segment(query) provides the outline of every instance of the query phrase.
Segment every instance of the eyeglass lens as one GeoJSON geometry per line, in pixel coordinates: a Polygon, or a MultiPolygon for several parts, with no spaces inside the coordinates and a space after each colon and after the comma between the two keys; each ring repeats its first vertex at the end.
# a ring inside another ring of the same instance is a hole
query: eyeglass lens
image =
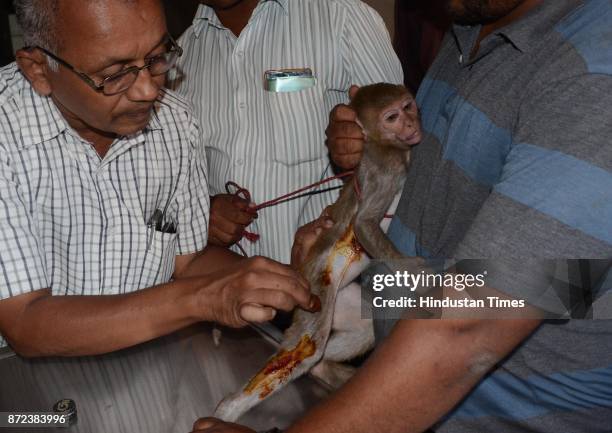
{"type": "MultiPolygon", "coordinates": [[[[133,68],[107,78],[104,82],[103,89],[103,93],[107,95],[114,95],[125,91],[135,82],[140,71],[138,68],[133,68]]],[[[151,75],[155,76],[167,73],[176,63],[179,56],[178,55],[177,51],[174,50],[158,55],[149,59],[147,63],[147,67],[151,75]]]]}

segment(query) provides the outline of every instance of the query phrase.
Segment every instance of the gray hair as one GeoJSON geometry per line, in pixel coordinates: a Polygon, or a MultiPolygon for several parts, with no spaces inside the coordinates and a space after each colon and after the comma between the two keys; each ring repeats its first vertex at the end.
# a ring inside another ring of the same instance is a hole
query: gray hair
{"type": "MultiPolygon", "coordinates": [[[[40,46],[56,54],[60,45],[57,35],[55,24],[58,8],[58,0],[13,0],[16,14],[18,22],[23,32],[24,41],[27,46],[40,46]]],[[[47,61],[52,70],[57,70],[58,66],[57,62],[47,56],[47,61]]]]}

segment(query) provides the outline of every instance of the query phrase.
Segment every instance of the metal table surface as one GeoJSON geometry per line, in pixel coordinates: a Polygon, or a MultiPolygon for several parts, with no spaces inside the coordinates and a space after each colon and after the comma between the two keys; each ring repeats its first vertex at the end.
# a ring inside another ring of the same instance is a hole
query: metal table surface
{"type": "MultiPolygon", "coordinates": [[[[132,348],[100,356],[65,358],[24,359],[5,350],[0,353],[0,412],[17,411],[51,411],[54,403],[63,398],[69,398],[77,402],[78,422],[67,429],[32,429],[33,432],[103,433],[188,433],[196,418],[210,415],[218,401],[227,394],[236,390],[261,367],[274,350],[273,345],[251,329],[235,330],[224,330],[219,348],[213,344],[211,325],[201,324],[132,348]]],[[[246,414],[240,421],[256,430],[287,426],[308,408],[328,394],[326,389],[308,377],[303,377],[246,414]]],[[[0,429],[0,433],[24,433],[30,429],[0,429]]]]}

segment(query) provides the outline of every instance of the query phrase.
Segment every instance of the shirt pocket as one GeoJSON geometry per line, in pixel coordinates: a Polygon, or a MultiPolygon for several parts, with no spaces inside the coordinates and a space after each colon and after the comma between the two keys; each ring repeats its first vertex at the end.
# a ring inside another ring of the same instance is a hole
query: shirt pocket
{"type": "Polygon", "coordinates": [[[272,150],[272,160],[285,165],[294,165],[323,158],[327,155],[327,149],[324,145],[328,114],[325,109],[322,86],[316,85],[308,89],[294,92],[267,92],[269,98],[274,142],[272,150]]]}
{"type": "Polygon", "coordinates": [[[177,233],[167,233],[144,227],[145,235],[144,255],[143,259],[142,270],[141,289],[168,282],[171,278],[174,272],[176,251],[177,247],[177,233]]]}

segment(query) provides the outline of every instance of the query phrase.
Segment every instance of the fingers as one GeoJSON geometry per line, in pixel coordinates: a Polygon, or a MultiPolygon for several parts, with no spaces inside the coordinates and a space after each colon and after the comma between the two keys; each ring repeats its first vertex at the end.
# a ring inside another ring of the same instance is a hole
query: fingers
{"type": "Polygon", "coordinates": [[[331,154],[331,157],[335,164],[341,169],[345,171],[352,170],[356,168],[359,164],[361,160],[362,154],[358,153],[359,154],[341,155],[337,155],[331,154]]]}
{"type": "Polygon", "coordinates": [[[225,195],[216,195],[213,199],[211,207],[211,218],[213,215],[217,218],[226,220],[235,224],[246,225],[250,224],[253,219],[257,217],[254,203],[250,203],[244,199],[234,195],[225,195]]]}
{"type": "Polygon", "coordinates": [[[254,431],[246,427],[237,424],[224,422],[215,418],[209,418],[202,418],[198,420],[194,423],[192,433],[255,433],[254,431]]]}
{"type": "Polygon", "coordinates": [[[339,104],[332,109],[330,113],[329,120],[330,124],[332,123],[353,122],[357,122],[357,115],[354,109],[349,106],[345,104],[339,104]]]}
{"type": "Polygon", "coordinates": [[[362,129],[357,122],[357,116],[355,112],[351,107],[344,105],[338,105],[330,112],[330,121],[326,131],[327,138],[326,143],[333,161],[339,166],[344,169],[353,169],[359,162],[363,151],[364,137],[362,129]]]}
{"type": "Polygon", "coordinates": [[[248,303],[258,304],[287,311],[291,310],[298,305],[304,309],[309,310],[313,309],[313,299],[307,281],[293,269],[285,265],[281,265],[290,271],[290,275],[282,274],[278,273],[271,269],[257,272],[251,272],[246,274],[244,284],[252,288],[242,298],[241,304],[248,303]]]}
{"type": "Polygon", "coordinates": [[[328,215],[328,210],[326,209],[318,219],[300,228],[296,233],[291,253],[291,263],[293,267],[297,269],[303,264],[315,243],[323,232],[325,230],[333,227],[333,222],[328,215]]]}
{"type": "Polygon", "coordinates": [[[298,283],[301,288],[308,291],[309,289],[309,283],[301,274],[289,266],[261,256],[257,256],[249,259],[248,267],[256,273],[260,272],[277,274],[283,276],[293,279],[298,283]]]}
{"type": "Polygon", "coordinates": [[[252,304],[248,303],[241,306],[239,312],[241,319],[246,322],[257,323],[263,323],[272,320],[276,315],[276,310],[272,308],[263,306],[258,304],[252,304]]]}
{"type": "Polygon", "coordinates": [[[349,98],[352,100],[355,96],[360,87],[356,85],[352,85],[349,90],[349,98]]]}
{"type": "Polygon", "coordinates": [[[244,226],[234,225],[222,220],[215,220],[211,217],[209,232],[209,240],[212,244],[226,247],[231,245],[240,240],[244,232],[244,226]]]}
{"type": "Polygon", "coordinates": [[[245,229],[257,215],[253,204],[235,195],[222,194],[214,197],[212,201],[210,218],[209,237],[209,241],[213,244],[225,247],[232,245],[241,239],[245,229]]]}
{"type": "MultiPolygon", "coordinates": [[[[264,289],[260,289],[249,292],[249,298],[256,299],[256,302],[248,302],[241,305],[239,309],[239,314],[241,319],[246,322],[261,323],[269,321],[275,317],[277,310],[282,310],[288,312],[292,311],[298,304],[292,295],[278,290],[264,289]]],[[[309,299],[307,308],[303,306],[301,307],[311,312],[318,312],[321,308],[321,301],[317,296],[311,295],[309,299]]]]}
{"type": "Polygon", "coordinates": [[[263,322],[271,320],[275,315],[277,310],[291,311],[297,306],[312,312],[319,311],[321,307],[320,299],[310,293],[308,281],[291,267],[262,257],[256,257],[238,262],[229,269],[220,270],[210,284],[210,288],[202,294],[215,293],[212,297],[206,296],[208,304],[214,304],[206,310],[206,320],[211,320],[232,327],[241,327],[246,326],[248,322],[263,322]]]}

